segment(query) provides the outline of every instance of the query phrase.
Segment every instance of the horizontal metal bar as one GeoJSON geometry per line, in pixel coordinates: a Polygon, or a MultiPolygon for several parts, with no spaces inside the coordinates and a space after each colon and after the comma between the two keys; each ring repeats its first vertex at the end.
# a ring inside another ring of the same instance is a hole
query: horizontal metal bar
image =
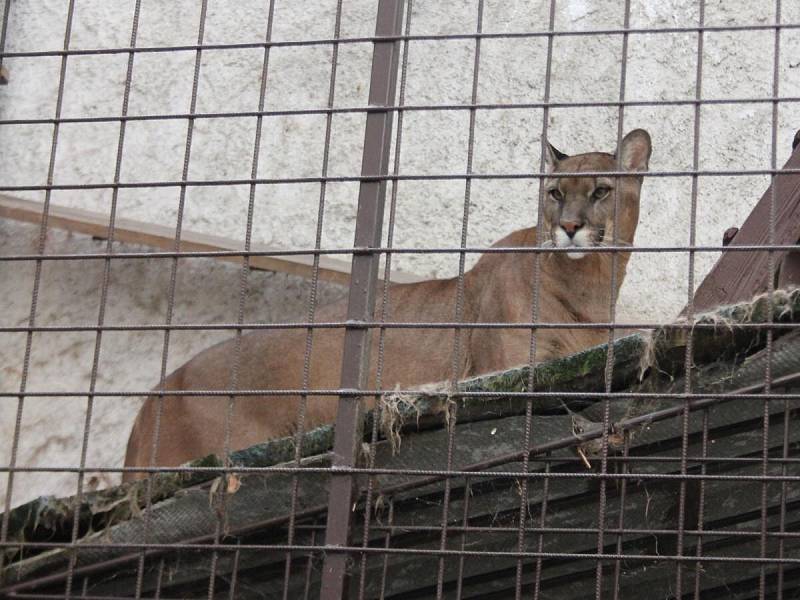
{"type": "MultiPolygon", "coordinates": [[[[738,457],[704,456],[687,455],[685,459],[690,463],[700,464],[763,464],[763,456],[746,456],[738,457]]],[[[619,455],[609,455],[606,460],[620,464],[633,463],[660,463],[681,462],[685,458],[681,456],[619,455]]],[[[573,462],[585,465],[582,458],[564,456],[558,457],[541,455],[532,457],[528,460],[543,463],[566,463],[573,462]]],[[[778,455],[768,457],[770,464],[800,464],[800,457],[783,457],[778,455]]]]}
{"type": "MultiPolygon", "coordinates": [[[[678,330],[718,329],[726,327],[714,322],[655,323],[622,321],[589,323],[561,322],[424,322],[360,321],[357,326],[362,329],[382,329],[459,330],[463,329],[516,330],[541,329],[548,330],[653,330],[657,329],[678,330]]],[[[157,331],[241,331],[312,329],[345,329],[353,326],[353,322],[345,321],[329,322],[246,323],[123,324],[86,325],[70,325],[0,326],[0,333],[43,333],[96,332],[107,331],[114,332],[157,331]]],[[[738,323],[734,325],[737,329],[752,330],[793,330],[800,329],[800,323],[763,322],[765,323],[738,323]]]]}
{"type": "MultiPolygon", "coordinates": [[[[95,260],[190,258],[211,258],[249,256],[336,255],[360,253],[381,254],[409,254],[413,255],[463,253],[468,254],[512,254],[567,253],[576,251],[574,247],[548,247],[526,246],[522,247],[411,248],[371,248],[359,249],[349,248],[278,250],[262,251],[258,250],[226,251],[146,252],[22,254],[0,255],[0,261],[95,260]]],[[[607,246],[581,247],[580,253],[672,253],[695,252],[777,252],[800,250],[800,246],[793,244],[777,244],[773,245],[709,246],[607,246]]]]}
{"type": "MultiPolygon", "coordinates": [[[[412,556],[419,555],[449,557],[537,558],[582,560],[595,561],[618,560],[655,562],[664,561],[687,563],[716,562],[734,564],[800,564],[800,558],[776,558],[720,556],[707,555],[694,556],[659,554],[655,555],[612,553],[578,553],[491,551],[433,549],[420,549],[360,546],[329,546],[273,545],[266,549],[263,545],[241,544],[228,544],[221,542],[210,546],[203,544],[146,544],[139,545],[146,556],[182,549],[191,550],[225,550],[231,552],[253,550],[272,550],[276,552],[296,552],[307,554],[314,549],[323,554],[332,552],[377,555],[399,555],[412,556]]],[[[65,578],[66,573],[56,573],[32,580],[5,587],[2,592],[13,595],[23,589],[36,589],[36,585],[53,584],[65,578]]],[[[129,556],[121,557],[108,562],[116,566],[142,558],[142,551],[129,556]]],[[[75,569],[76,576],[82,575],[88,568],[75,569]]]]}
{"type": "Polygon", "coordinates": [[[549,30],[510,32],[495,32],[440,34],[426,34],[383,36],[370,36],[331,38],[323,38],[304,40],[279,40],[252,42],[219,44],[197,44],[162,46],[29,51],[12,51],[0,52],[0,59],[23,58],[152,53],[230,50],[263,49],[267,47],[295,47],[343,44],[370,44],[376,42],[407,41],[442,41],[488,39],[518,39],[542,37],[588,37],[602,35],[695,33],[700,32],[737,32],[791,30],[800,28],[800,23],[776,23],[768,24],[718,25],[655,28],[614,28],[575,30],[549,30]]]}
{"type": "Polygon", "coordinates": [[[39,125],[120,122],[159,121],[168,120],[244,118],[321,115],[336,114],[357,114],[379,112],[413,112],[491,110],[524,110],[548,108],[573,108],[632,107],[726,105],[776,103],[793,103],[800,102],[800,97],[794,96],[773,97],[768,95],[759,97],[690,99],[603,101],[581,101],[577,102],[559,101],[516,103],[435,104],[380,107],[370,106],[306,108],[254,111],[197,113],[176,113],[82,117],[62,117],[57,119],[52,117],[0,119],[0,126],[39,125]]]}
{"type": "MultiPolygon", "coordinates": [[[[264,545],[256,544],[228,544],[220,542],[213,545],[199,544],[164,544],[154,543],[129,544],[133,548],[170,551],[168,550],[224,550],[232,552],[253,550],[283,552],[296,552],[307,553],[315,550],[321,553],[366,553],[374,555],[424,555],[428,556],[518,558],[558,558],[580,560],[602,561],[614,559],[644,561],[714,562],[734,563],[777,564],[800,564],[800,558],[768,558],[741,556],[716,556],[712,555],[694,556],[681,556],[666,554],[582,553],[491,551],[408,548],[397,548],[381,546],[336,546],[322,545],[312,546],[281,544],[264,545]]],[[[79,548],[102,548],[115,547],[111,544],[78,544],[79,548]]],[[[6,593],[18,588],[14,585],[2,590],[6,593]]]]}
{"type": "MultiPolygon", "coordinates": [[[[45,398],[94,397],[131,397],[154,396],[172,397],[185,396],[193,397],[206,396],[222,397],[275,396],[328,396],[341,395],[372,397],[392,396],[398,393],[423,397],[436,396],[436,392],[427,392],[419,390],[374,390],[366,389],[359,392],[351,389],[336,388],[330,389],[316,389],[290,388],[288,389],[261,389],[175,390],[153,389],[125,391],[108,390],[82,391],[0,391],[0,398],[41,397],[45,398]]],[[[531,399],[558,398],[566,400],[575,399],[589,400],[594,399],[625,400],[638,398],[643,399],[678,400],[721,400],[730,399],[760,401],[800,401],[800,393],[771,393],[767,394],[753,393],[740,394],[722,393],[690,394],[677,392],[667,393],[606,392],[529,391],[521,392],[453,391],[446,393],[452,398],[480,398],[531,399]]]]}
{"type": "MultiPolygon", "coordinates": [[[[329,549],[326,545],[316,545],[258,544],[254,543],[228,544],[222,542],[214,545],[176,542],[170,543],[79,542],[41,542],[20,540],[0,543],[0,548],[31,549],[127,549],[134,550],[148,548],[167,550],[213,550],[234,551],[262,550],[266,551],[325,552],[329,549]]],[[[727,537],[740,538],[761,537],[762,531],[734,530],[705,530],[685,529],[683,534],[697,538],[727,537]]],[[[543,527],[529,526],[522,529],[528,533],[564,535],[589,535],[599,533],[599,528],[585,527],[568,528],[564,527],[543,527]]],[[[439,533],[442,529],[436,526],[400,525],[386,525],[378,523],[371,525],[371,530],[389,532],[393,535],[413,533],[439,533]]],[[[448,527],[448,531],[454,533],[475,533],[498,534],[519,532],[519,527],[462,526],[454,523],[448,527]]],[[[678,535],[678,530],[666,529],[616,528],[612,527],[601,530],[607,534],[625,535],[664,536],[678,535]]],[[[774,539],[795,539],[800,537],[800,532],[792,531],[766,531],[766,537],[774,539]]],[[[322,532],[325,527],[297,525],[298,530],[322,532]]]]}
{"type": "MultiPolygon", "coordinates": [[[[120,596],[118,595],[110,596],[87,594],[73,590],[68,597],[71,600],[169,600],[185,600],[185,598],[172,598],[168,596],[161,595],[153,596],[138,595],[134,596],[120,596]]],[[[8,598],[14,598],[40,600],[64,600],[65,594],[48,594],[37,592],[9,592],[8,598]]]]}
{"type": "MultiPolygon", "coordinates": [[[[0,391],[0,398],[39,397],[97,397],[184,396],[219,396],[223,397],[272,396],[325,396],[342,395],[371,397],[388,396],[396,394],[426,397],[437,396],[437,392],[409,389],[376,390],[364,389],[359,392],[351,389],[338,388],[322,389],[284,388],[286,389],[237,389],[197,390],[193,389],[181,390],[152,389],[125,391],[108,390],[82,391],[56,391],[58,390],[17,392],[0,391]]],[[[446,392],[451,398],[480,398],[535,399],[543,398],[624,400],[636,398],[647,399],[692,400],[719,400],[733,398],[740,400],[763,400],[788,401],[800,400],[800,393],[771,393],[767,394],[753,393],[734,394],[730,393],[707,393],[701,394],[673,392],[667,393],[613,392],[522,391],[516,392],[459,391],[446,392]]]]}
{"type": "Polygon", "coordinates": [[[800,169],[774,169],[728,170],[671,170],[640,172],[633,173],[628,171],[595,171],[546,173],[539,172],[498,173],[406,174],[334,176],[318,176],[275,178],[255,178],[216,180],[172,180],[137,182],[66,184],[53,184],[0,186],[0,192],[40,191],[55,190],[100,190],[181,187],[200,187],[295,184],[314,183],[346,183],[388,181],[443,181],[490,180],[512,180],[581,177],[629,177],[633,176],[650,178],[673,177],[693,177],[698,176],[717,177],[785,175],[800,173],[800,169]]]}
{"type": "MultiPolygon", "coordinates": [[[[220,475],[234,473],[242,473],[248,471],[260,472],[264,469],[260,467],[194,467],[190,466],[168,467],[144,467],[70,466],[57,465],[53,466],[30,466],[0,467],[2,470],[15,472],[72,473],[88,472],[113,474],[126,472],[169,473],[191,474],[196,472],[205,473],[212,472],[220,475]]],[[[763,465],[763,457],[686,456],[687,463],[704,464],[763,465]]],[[[609,455],[606,460],[613,463],[623,464],[632,463],[658,463],[681,462],[684,458],[680,456],[635,456],[609,455]]],[[[556,457],[543,454],[531,456],[528,461],[539,463],[573,463],[585,465],[583,459],[577,456],[562,456],[556,457]]],[[[800,457],[782,457],[777,455],[767,457],[770,465],[800,465],[800,457]]],[[[297,466],[288,468],[292,472],[305,473],[305,468],[297,466]]]]}
{"type": "MultiPolygon", "coordinates": [[[[683,533],[697,538],[718,537],[760,537],[763,533],[759,530],[697,529],[685,529],[683,533]]],[[[528,525],[522,529],[526,533],[587,535],[597,534],[600,530],[596,527],[541,527],[528,525]]],[[[439,533],[442,528],[435,526],[397,524],[392,525],[377,523],[371,526],[371,530],[389,532],[393,535],[409,533],[426,532],[439,533]]],[[[448,526],[448,531],[454,533],[518,533],[521,529],[517,526],[512,527],[502,526],[477,526],[452,524],[448,526]]],[[[603,533],[621,535],[660,535],[667,536],[679,534],[678,529],[667,529],[619,528],[614,526],[602,529],[603,533]]],[[[765,536],[776,539],[793,539],[800,538],[800,531],[768,531],[765,536]]],[[[298,525],[296,529],[307,531],[319,531],[320,527],[313,525],[298,525]]],[[[59,547],[70,547],[64,543],[51,542],[45,544],[53,544],[59,547]]],[[[7,545],[14,546],[13,542],[8,542],[7,545]]]]}
{"type": "MultiPolygon", "coordinates": [[[[774,564],[800,564],[800,559],[794,558],[729,557],[723,556],[647,555],[642,554],[602,553],[509,552],[462,550],[439,550],[380,547],[340,547],[289,545],[274,545],[266,548],[262,545],[217,543],[210,547],[204,544],[145,544],[139,545],[147,555],[160,554],[173,549],[200,550],[217,550],[234,552],[252,550],[273,550],[277,552],[298,552],[306,555],[315,550],[320,553],[341,552],[376,555],[421,555],[463,557],[556,558],[567,558],[575,560],[605,561],[614,559],[652,561],[668,561],[684,563],[703,562],[774,564]]],[[[30,596],[19,591],[26,589],[36,589],[37,585],[54,583],[64,578],[66,574],[54,574],[6,587],[3,591],[13,597],[46,597],[39,594],[30,596]]],[[[113,564],[118,565],[142,557],[141,552],[134,555],[114,560],[113,564]]],[[[76,575],[87,569],[76,569],[76,575]]],[[[83,547],[93,547],[90,543],[83,547]]],[[[64,596],[52,596],[56,598],[64,596]]]]}
{"type": "MultiPolygon", "coordinates": [[[[190,474],[204,473],[217,475],[259,473],[270,471],[293,474],[310,472],[305,467],[299,466],[275,467],[242,467],[233,465],[228,467],[197,467],[189,466],[167,467],[125,467],[52,465],[24,466],[0,466],[0,472],[41,473],[97,473],[120,474],[127,472],[153,474],[167,473],[190,474]]],[[[763,457],[751,457],[687,456],[685,460],[698,466],[704,464],[763,465],[764,461],[763,457]]],[[[611,455],[606,458],[611,463],[623,464],[634,463],[667,463],[683,462],[683,456],[660,456],[656,457],[646,456],[631,456],[611,455]]],[[[543,455],[530,456],[529,461],[539,463],[577,464],[586,465],[581,457],[560,456],[556,457],[543,455]]],[[[768,457],[769,464],[775,466],[800,464],[800,457],[782,457],[777,455],[768,457]]],[[[318,467],[322,472],[328,473],[336,467],[318,467]]],[[[484,471],[484,475],[495,471],[484,471]]],[[[583,441],[576,438],[576,442],[583,441]]]]}
{"type": "MultiPolygon", "coordinates": [[[[112,473],[205,473],[219,475],[226,473],[234,473],[238,475],[275,473],[311,475],[317,474],[328,475],[401,476],[405,479],[412,477],[446,479],[469,477],[470,479],[483,478],[543,480],[550,479],[665,480],[727,481],[732,482],[800,482],[800,475],[728,475],[692,473],[652,473],[631,471],[620,473],[586,471],[572,472],[465,470],[431,470],[406,468],[354,467],[335,466],[327,467],[301,466],[287,464],[278,466],[250,467],[236,466],[226,467],[103,467],[99,468],[85,467],[0,467],[0,472],[55,473],[59,472],[74,473],[99,472],[112,473]]],[[[571,440],[575,446],[584,440],[572,436],[571,440]]],[[[385,495],[396,490],[388,488],[380,491],[385,495]]],[[[521,457],[502,464],[523,461],[521,457]]],[[[412,487],[420,487],[412,482],[412,487]]]]}

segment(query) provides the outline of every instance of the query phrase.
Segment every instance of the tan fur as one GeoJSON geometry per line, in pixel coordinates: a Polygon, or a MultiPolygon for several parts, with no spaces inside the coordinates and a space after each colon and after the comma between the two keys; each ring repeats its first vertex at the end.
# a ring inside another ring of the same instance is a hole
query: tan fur
{"type": "MultiPolygon", "coordinates": [[[[405,388],[508,368],[529,362],[531,332],[527,329],[463,329],[459,372],[452,374],[453,331],[444,329],[394,329],[386,329],[383,389],[405,388]]],[[[629,253],[618,253],[616,288],[611,290],[612,255],[593,251],[576,261],[561,253],[546,253],[541,257],[539,320],[548,323],[608,322],[610,306],[624,278],[629,253]]],[[[464,277],[463,321],[498,323],[530,322],[532,317],[534,253],[486,253],[464,277]]],[[[156,466],[174,466],[204,455],[223,452],[228,397],[164,396],[156,466]]],[[[301,388],[306,330],[255,331],[242,336],[238,389],[291,389],[301,388]]],[[[563,207],[546,193],[542,227],[548,238],[544,245],[552,245],[559,220],[570,211],[570,217],[583,216],[596,244],[612,244],[614,191],[600,201],[590,197],[597,184],[595,177],[550,178],[543,181],[546,192],[556,185],[563,195],[563,207]]],[[[299,399],[291,396],[237,397],[231,425],[232,449],[243,448],[276,437],[291,435],[296,429],[299,399]]],[[[455,317],[457,278],[390,286],[388,320],[403,322],[452,322],[455,317]]],[[[235,341],[230,339],[201,352],[166,378],[166,390],[196,389],[223,390],[230,386],[235,341]]],[[[343,329],[315,329],[310,364],[310,389],[335,389],[340,383],[343,329]]],[[[607,340],[607,330],[573,329],[540,329],[537,334],[536,362],[566,355],[607,340]]],[[[150,466],[159,400],[153,395],[146,400],[136,420],[127,448],[125,466],[150,466]]],[[[617,242],[621,245],[631,245],[638,220],[641,177],[633,175],[611,180],[617,191],[619,208],[617,242]]],[[[548,165],[557,172],[616,171],[618,159],[607,153],[591,153],[559,159],[549,156],[548,165]]],[[[646,132],[635,130],[623,140],[619,161],[627,171],[646,171],[651,142],[646,132]]],[[[304,429],[334,421],[337,407],[337,397],[309,396],[304,429]]],[[[495,247],[536,246],[536,226],[514,232],[495,243],[495,247]]],[[[346,312],[345,301],[318,310],[317,321],[343,320],[346,312]]],[[[378,334],[372,335],[372,372],[370,386],[374,386],[378,334]]],[[[126,480],[138,478],[134,473],[126,473],[126,480]]]]}

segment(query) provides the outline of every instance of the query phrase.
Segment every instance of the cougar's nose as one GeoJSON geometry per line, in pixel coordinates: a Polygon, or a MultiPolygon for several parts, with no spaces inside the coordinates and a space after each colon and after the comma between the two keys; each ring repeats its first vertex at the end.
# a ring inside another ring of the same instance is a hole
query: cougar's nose
{"type": "Polygon", "coordinates": [[[564,230],[569,238],[572,239],[577,232],[583,227],[583,223],[579,223],[574,221],[561,221],[561,226],[564,230]]]}

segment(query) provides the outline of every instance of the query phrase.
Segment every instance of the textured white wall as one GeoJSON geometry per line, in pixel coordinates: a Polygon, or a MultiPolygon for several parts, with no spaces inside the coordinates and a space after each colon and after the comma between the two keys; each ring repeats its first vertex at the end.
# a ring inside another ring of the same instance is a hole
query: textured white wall
{"type": "MultiPolygon", "coordinates": [[[[773,31],[707,32],[703,65],[704,98],[764,98],[772,95],[773,31]]],[[[772,105],[760,103],[703,106],[699,164],[704,170],[769,168],[772,105]]],[[[694,98],[697,33],[630,35],[626,93],[627,100],[694,98]]],[[[621,35],[555,37],[551,101],[615,101],[619,96],[621,35]]],[[[399,185],[395,245],[413,247],[459,245],[465,183],[404,181],[399,185]]],[[[483,40],[477,98],[480,103],[542,101],[544,90],[546,37],[483,40]]],[[[26,400],[17,464],[36,466],[74,465],[79,460],[86,399],[64,397],[26,400]]],[[[470,102],[474,41],[416,41],[410,46],[406,104],[454,104],[470,102]]],[[[538,167],[542,119],[540,109],[480,111],[476,119],[474,172],[530,172],[538,167]]],[[[400,164],[402,173],[464,173],[467,159],[468,111],[408,112],[405,116],[400,164]]],[[[619,320],[655,322],[672,318],[686,302],[687,255],[636,254],[631,262],[618,309],[619,320]]],[[[255,48],[204,51],[199,76],[197,110],[203,113],[256,110],[263,52],[255,48]]],[[[37,312],[37,324],[90,324],[97,321],[103,262],[44,262],[37,312]]],[[[317,225],[318,184],[259,186],[255,201],[254,241],[295,248],[312,246],[317,225]]],[[[259,177],[318,176],[323,162],[324,115],[266,118],[260,150],[259,177]]],[[[270,52],[267,109],[326,106],[330,73],[331,46],[279,47],[270,52]]],[[[511,230],[534,224],[538,184],[535,179],[474,181],[469,210],[469,245],[489,244],[511,230]]],[[[239,268],[206,260],[180,261],[174,322],[231,322],[237,317],[239,268]]],[[[189,111],[195,52],[136,54],[129,114],[175,114],[189,111]]],[[[157,323],[165,318],[170,261],[113,261],[106,323],[157,323]]],[[[197,120],[189,173],[191,179],[248,178],[251,170],[255,118],[197,120]]],[[[122,181],[180,180],[186,136],[185,120],[129,122],[124,145],[122,181]]],[[[127,55],[71,56],[67,62],[63,108],[64,117],[120,114],[127,55]]],[[[88,389],[96,336],[90,332],[34,335],[27,389],[69,391],[88,389]]],[[[119,123],[63,124],[59,133],[54,179],[58,183],[103,183],[113,179],[119,123]]],[[[105,333],[99,359],[97,389],[146,389],[157,382],[161,359],[162,333],[105,333]]],[[[767,176],[700,178],[697,217],[697,243],[718,245],[725,228],[741,223],[769,182],[767,176]]],[[[651,178],[645,182],[638,245],[680,245],[689,242],[690,178],[651,178]]],[[[59,57],[6,59],[12,82],[0,90],[0,119],[53,117],[60,63],[59,57]]],[[[626,107],[624,128],[645,127],[653,137],[652,170],[691,169],[694,108],[689,106],[626,107]]],[[[52,125],[0,125],[0,184],[28,185],[46,182],[52,125]]],[[[186,196],[184,228],[242,239],[244,235],[249,187],[189,187],[186,196]]],[[[68,3],[62,0],[11,0],[7,51],[60,49],[68,3]]],[[[568,153],[615,147],[617,108],[553,108],[548,125],[550,140],[568,153]]],[[[76,0],[71,48],[124,47],[129,43],[133,0],[76,0]]],[[[196,44],[200,0],[143,0],[137,46],[196,44]]],[[[303,320],[310,286],[297,277],[253,272],[245,319],[253,321],[303,320]]],[[[267,0],[209,0],[205,43],[255,42],[265,38],[267,0]]],[[[138,400],[98,397],[92,418],[88,464],[119,465],[138,400]]],[[[272,39],[289,40],[333,37],[335,0],[278,0],[272,39]]],[[[477,1],[415,0],[412,34],[474,32],[476,27],[477,1]]],[[[371,44],[363,43],[340,46],[334,105],[363,106],[367,100],[371,44]]],[[[30,311],[34,264],[0,262],[0,325],[25,325],[30,311]]],[[[623,0],[558,0],[555,28],[584,30],[622,27],[623,0]]],[[[546,29],[548,1],[486,1],[483,30],[490,33],[546,29]]],[[[328,184],[321,243],[329,248],[352,245],[357,184],[328,184]]],[[[337,114],[333,120],[329,175],[359,174],[364,122],[362,114],[337,114]]],[[[176,223],[178,188],[121,190],[117,215],[164,224],[176,223]]],[[[658,28],[696,26],[699,2],[689,0],[632,0],[631,26],[658,28]]],[[[770,24],[775,20],[772,2],[707,0],[707,25],[770,24]]],[[[781,33],[780,96],[800,96],[800,32],[791,28],[781,33]]],[[[0,334],[0,390],[18,391],[22,371],[25,334],[0,334]]],[[[22,474],[14,482],[14,503],[42,494],[74,491],[75,475],[22,474]]],[[[0,220],[0,254],[35,253],[39,236],[37,227],[0,220]]],[[[340,29],[343,37],[370,36],[374,28],[374,0],[347,0],[340,29]]],[[[448,276],[457,272],[458,256],[397,255],[396,266],[423,276],[448,276]]],[[[226,333],[178,332],[170,342],[169,370],[226,333]]],[[[110,191],[53,191],[52,203],[109,213],[110,191]]],[[[46,252],[102,252],[106,244],[78,235],[48,231],[46,252]]],[[[778,163],[785,162],[798,120],[796,103],[783,103],[779,109],[778,163]]],[[[7,464],[15,425],[16,399],[0,402],[0,463],[7,464]]],[[[783,2],[783,23],[800,23],[800,2],[783,2]]],[[[717,257],[701,252],[695,263],[698,283],[717,257]]],[[[343,289],[325,285],[322,300],[341,297],[343,289]]],[[[42,200],[43,192],[18,192],[17,196],[42,200]]],[[[141,250],[118,243],[116,252],[141,250]]]]}

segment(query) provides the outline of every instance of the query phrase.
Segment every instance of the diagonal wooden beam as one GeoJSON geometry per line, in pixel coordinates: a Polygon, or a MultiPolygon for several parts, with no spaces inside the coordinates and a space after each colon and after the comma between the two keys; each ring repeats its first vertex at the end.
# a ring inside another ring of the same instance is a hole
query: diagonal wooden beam
{"type": "MultiPolygon", "coordinates": [[[[116,218],[114,232],[115,241],[145,245],[169,251],[174,249],[174,228],[162,225],[129,219],[116,218]]],[[[80,233],[104,239],[109,235],[108,216],[97,212],[51,205],[48,215],[48,226],[80,233]]],[[[286,273],[310,278],[313,270],[313,255],[274,256],[254,255],[249,262],[252,269],[286,273]]],[[[243,241],[226,237],[184,230],[181,235],[181,251],[242,251],[243,241]]],[[[0,194],[0,217],[24,222],[41,223],[43,204],[37,202],[0,194]]],[[[320,255],[320,279],[344,285],[349,284],[351,261],[320,255]]],[[[414,275],[395,271],[390,279],[396,283],[409,283],[422,280],[414,275]]],[[[251,250],[255,252],[279,251],[280,249],[253,243],[251,250]]],[[[241,263],[241,256],[225,256],[216,258],[230,262],[241,263]]]]}
{"type": "MultiPolygon", "coordinates": [[[[769,274],[768,263],[768,251],[725,251],[698,288],[694,299],[695,313],[711,310],[717,306],[747,300],[767,290],[769,274]]],[[[738,231],[729,242],[728,246],[766,245],[770,244],[769,227],[770,203],[775,185],[775,226],[773,242],[776,246],[796,244],[800,238],[800,173],[776,174],[772,185],[768,188],[738,231]]],[[[800,149],[795,142],[793,154],[782,169],[800,169],[800,149]]],[[[789,251],[775,251],[775,266],[779,265],[789,251]]],[[[795,139],[800,139],[800,131],[795,139]]]]}

